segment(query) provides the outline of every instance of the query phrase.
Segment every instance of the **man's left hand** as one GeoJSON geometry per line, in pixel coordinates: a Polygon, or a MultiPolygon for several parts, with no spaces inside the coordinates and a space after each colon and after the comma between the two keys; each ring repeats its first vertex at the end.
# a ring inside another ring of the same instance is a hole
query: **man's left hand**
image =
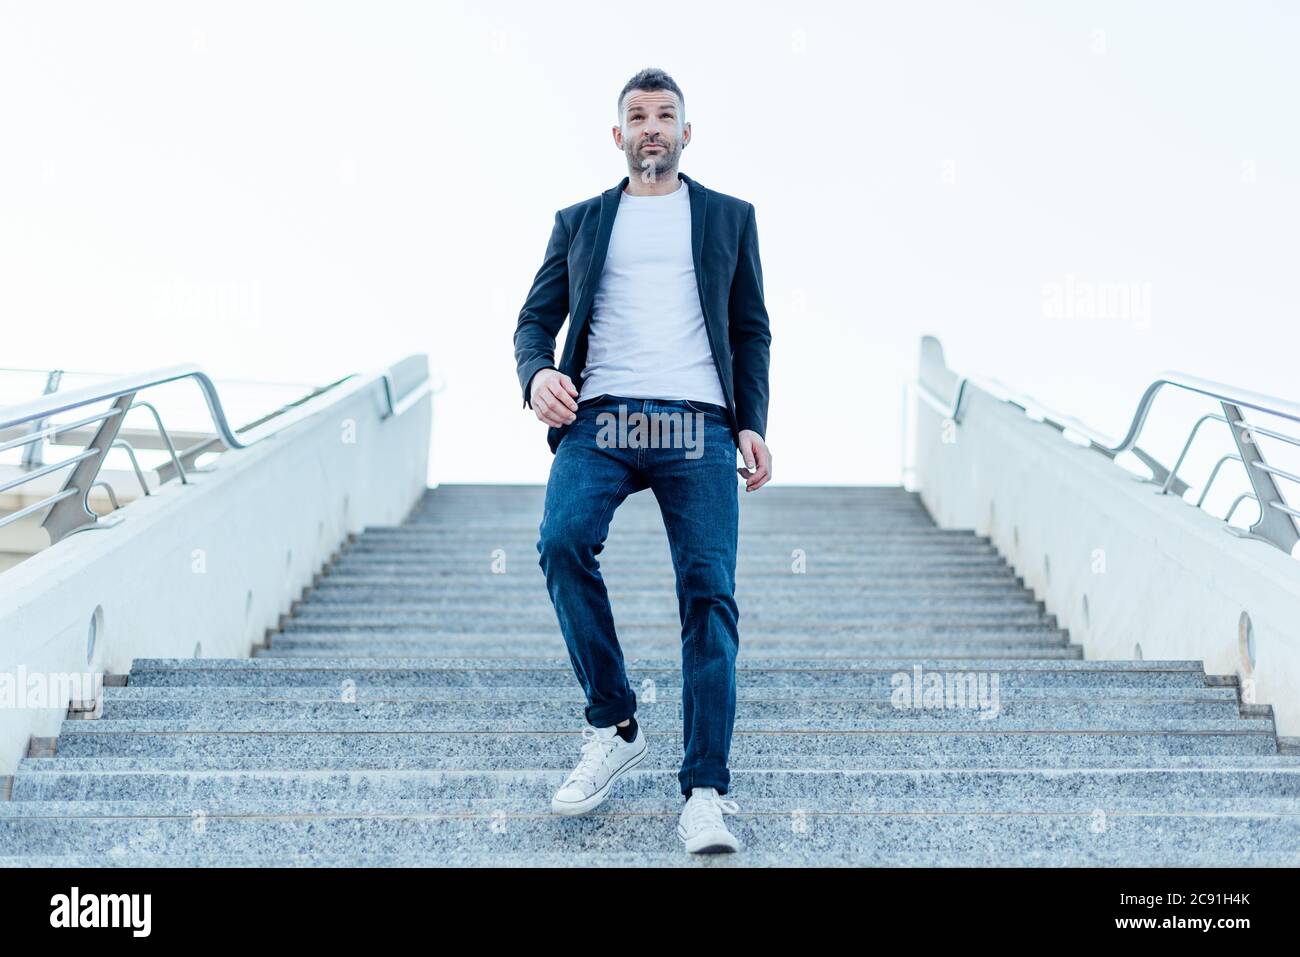
{"type": "Polygon", "coordinates": [[[739,441],[738,445],[746,467],[737,467],[738,474],[746,480],[746,492],[754,492],[768,482],[771,476],[772,456],[762,437],[752,430],[741,430],[738,435],[739,441]]]}

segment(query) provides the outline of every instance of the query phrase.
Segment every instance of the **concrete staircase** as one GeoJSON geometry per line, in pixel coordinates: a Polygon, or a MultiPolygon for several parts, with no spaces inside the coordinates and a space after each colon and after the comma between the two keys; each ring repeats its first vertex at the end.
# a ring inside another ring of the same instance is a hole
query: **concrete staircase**
{"type": "Polygon", "coordinates": [[[402,527],[368,529],[348,545],[265,647],[248,660],[136,660],[126,686],[106,688],[102,717],[66,721],[53,754],[23,760],[8,801],[0,801],[0,863],[8,865],[658,865],[726,867],[752,865],[1300,865],[1300,756],[1280,753],[1268,710],[1241,707],[1234,680],[1207,676],[1198,661],[1087,661],[984,537],[935,527],[916,495],[894,487],[769,487],[741,498],[739,702],[731,765],[740,855],[687,856],[674,832],[680,806],[680,628],[667,542],[651,492],[635,494],[617,511],[602,562],[651,754],[594,814],[571,819],[549,813],[549,796],[579,757],[582,700],[544,586],[536,548],[543,488],[444,486],[430,492],[402,527]],[[921,674],[997,684],[997,714],[970,701],[966,707],[896,707],[891,692],[921,674]]]}

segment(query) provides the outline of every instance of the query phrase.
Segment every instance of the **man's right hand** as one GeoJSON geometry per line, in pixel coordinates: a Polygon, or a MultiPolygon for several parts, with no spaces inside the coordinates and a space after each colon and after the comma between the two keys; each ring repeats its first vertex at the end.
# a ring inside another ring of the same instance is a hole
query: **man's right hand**
{"type": "Polygon", "coordinates": [[[553,427],[559,427],[574,421],[576,417],[578,391],[569,377],[556,369],[542,369],[534,376],[531,387],[530,404],[537,418],[553,427]]]}

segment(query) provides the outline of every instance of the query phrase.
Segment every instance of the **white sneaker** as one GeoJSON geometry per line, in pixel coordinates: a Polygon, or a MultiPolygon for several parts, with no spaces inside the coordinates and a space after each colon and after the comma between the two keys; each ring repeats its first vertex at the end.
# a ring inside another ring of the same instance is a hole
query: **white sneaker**
{"type": "Polygon", "coordinates": [[[722,818],[723,812],[733,814],[738,812],[738,806],[735,801],[724,799],[713,787],[691,789],[692,793],[681,813],[677,830],[689,853],[709,853],[734,852],[739,850],[739,841],[727,828],[722,818]]]}
{"type": "Polygon", "coordinates": [[[617,733],[615,726],[600,728],[588,725],[583,728],[584,744],[582,748],[583,755],[575,769],[565,780],[552,799],[551,807],[554,812],[566,815],[574,815],[586,813],[604,801],[615,781],[642,761],[647,753],[647,742],[643,727],[638,723],[636,735],[631,742],[624,741],[617,733]]]}

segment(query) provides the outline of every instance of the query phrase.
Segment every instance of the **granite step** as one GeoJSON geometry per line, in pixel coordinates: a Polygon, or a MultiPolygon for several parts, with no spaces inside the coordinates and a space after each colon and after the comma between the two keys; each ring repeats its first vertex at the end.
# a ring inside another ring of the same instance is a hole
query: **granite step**
{"type": "MultiPolygon", "coordinates": [[[[1006,576],[962,580],[953,584],[922,582],[901,583],[878,582],[849,583],[818,577],[788,575],[774,580],[737,580],[737,593],[748,603],[770,597],[820,602],[841,599],[867,600],[888,599],[922,602],[950,602],[957,605],[966,600],[1017,600],[1037,605],[1037,599],[1016,580],[1006,576]]],[[[322,577],[309,591],[310,600],[332,602],[379,596],[401,603],[410,597],[448,607],[489,605],[506,598],[522,598],[534,593],[545,580],[539,567],[524,573],[511,569],[510,574],[474,575],[479,581],[468,577],[453,591],[447,590],[442,577],[400,576],[378,576],[333,574],[322,577]]],[[[607,592],[612,602],[653,599],[671,604],[677,600],[673,581],[644,579],[630,583],[606,581],[607,592]]]]}
{"type": "MultiPolygon", "coordinates": [[[[544,762],[540,756],[487,745],[475,751],[465,751],[460,761],[437,754],[354,755],[275,753],[232,755],[195,753],[159,755],[55,756],[23,758],[18,767],[22,774],[56,770],[70,773],[207,772],[247,772],[488,771],[511,773],[545,768],[552,773],[565,773],[576,763],[577,738],[570,746],[552,748],[544,762]]],[[[749,749],[747,763],[732,762],[732,771],[756,770],[812,772],[825,771],[856,771],[877,766],[891,770],[967,770],[978,773],[999,773],[1010,768],[1061,773],[1080,769],[1207,770],[1226,769],[1252,775],[1265,770],[1296,767],[1299,755],[1269,753],[1090,754],[1084,749],[1066,753],[1039,752],[1022,761],[995,755],[926,756],[913,752],[876,758],[811,751],[801,753],[770,747],[757,757],[761,744],[749,749]]],[[[678,765],[656,753],[637,769],[675,773],[678,765]]],[[[660,735],[657,739],[667,748],[672,745],[660,735]]],[[[680,759],[680,743],[674,753],[680,759]]]]}
{"type": "MultiPolygon", "coordinates": [[[[733,770],[730,792],[744,796],[744,803],[786,801],[791,806],[833,810],[846,803],[900,809],[943,808],[970,810],[1065,810],[1138,807],[1140,802],[1164,802],[1165,809],[1194,809],[1201,800],[1288,799],[1300,798],[1300,765],[1247,767],[1239,760],[1224,768],[1100,768],[900,769],[889,767],[834,770],[733,770]]],[[[368,800],[425,802],[426,807],[449,801],[491,801],[514,807],[545,807],[565,769],[478,770],[205,770],[73,771],[57,768],[49,759],[28,759],[15,785],[14,801],[72,802],[147,801],[198,802],[210,809],[235,806],[235,802],[284,802],[368,800]]],[[[633,802],[674,797],[679,789],[675,771],[635,768],[622,779],[610,806],[616,810],[633,802]]]]}
{"type": "MultiPolygon", "coordinates": [[[[263,798],[222,796],[214,800],[150,797],[77,800],[39,799],[0,802],[0,822],[66,818],[91,819],[190,818],[197,815],[231,818],[347,817],[423,817],[429,814],[471,816],[489,819],[494,816],[529,817],[549,813],[550,797],[565,775],[562,771],[549,773],[549,780],[523,792],[479,799],[451,793],[433,798],[417,795],[403,798],[351,795],[343,797],[263,798]]],[[[1076,795],[1046,802],[1034,795],[999,794],[994,802],[950,795],[882,797],[853,791],[831,799],[822,789],[830,786],[820,781],[810,781],[819,790],[818,795],[746,796],[742,810],[748,814],[795,816],[798,812],[828,814],[1089,814],[1094,813],[1294,815],[1296,795],[1226,795],[1203,794],[1170,798],[1150,794],[1116,799],[1109,791],[1090,800],[1076,795]]],[[[594,817],[661,814],[681,807],[682,799],[676,778],[663,776],[658,792],[637,797],[624,795],[625,788],[592,813],[594,817]]]]}
{"type": "MultiPolygon", "coordinates": [[[[822,608],[844,617],[871,618],[875,612],[937,613],[959,618],[965,601],[983,613],[991,611],[1047,611],[1037,600],[1018,591],[1013,582],[1003,586],[959,587],[947,592],[905,587],[875,586],[873,590],[840,586],[820,579],[794,585],[780,581],[769,584],[737,583],[735,598],[742,614],[773,614],[781,611],[788,617],[803,617],[822,608]]],[[[415,577],[397,581],[371,578],[345,579],[323,579],[306,590],[305,596],[292,604],[290,616],[309,609],[318,612],[341,610],[349,605],[384,606],[389,611],[455,612],[495,616],[505,610],[533,613],[526,604],[530,591],[547,587],[540,573],[536,578],[519,576],[509,581],[477,581],[456,589],[456,594],[449,594],[445,583],[436,578],[422,579],[415,577]]],[[[647,617],[660,617],[677,612],[678,600],[672,577],[655,583],[628,583],[606,579],[607,595],[614,609],[647,617]]]]}
{"type": "MultiPolygon", "coordinates": [[[[683,854],[681,850],[572,852],[452,852],[444,850],[429,854],[413,848],[394,854],[295,855],[279,854],[258,858],[258,866],[269,868],[354,868],[360,866],[394,868],[653,868],[724,869],[766,867],[853,868],[912,867],[940,868],[1009,867],[1197,867],[1212,868],[1224,866],[1224,853],[1218,849],[1173,848],[1156,844],[1140,850],[1110,844],[1080,853],[1071,848],[1030,850],[1021,858],[996,849],[916,851],[830,849],[820,846],[774,851],[746,848],[742,854],[704,855],[683,854]]],[[[175,859],[168,855],[143,856],[70,854],[0,858],[0,868],[175,868],[175,859]]],[[[1240,866],[1281,868],[1295,865],[1295,852],[1251,845],[1240,854],[1240,866]]],[[[246,855],[193,853],[184,858],[190,868],[240,868],[250,866],[246,855]]]]}
{"type": "MultiPolygon", "coordinates": [[[[340,689],[330,686],[140,685],[104,687],[103,696],[105,714],[122,709],[177,705],[196,707],[238,707],[248,703],[283,703],[293,705],[340,702],[340,689]]],[[[1230,687],[1099,687],[1002,684],[999,680],[998,694],[1004,704],[1041,707],[1057,704],[1068,707],[1189,705],[1238,708],[1237,691],[1230,687]]],[[[487,686],[348,686],[349,701],[404,704],[431,702],[555,702],[586,703],[582,691],[573,682],[563,686],[542,683],[487,686]]],[[[871,706],[889,704],[891,684],[823,686],[795,680],[784,681],[781,674],[773,673],[764,681],[754,681],[737,689],[737,701],[854,701],[871,706]]],[[[654,697],[649,703],[680,702],[683,690],[679,675],[666,675],[653,683],[654,697]]]]}
{"type": "MultiPolygon", "coordinates": [[[[1037,613],[992,615],[967,621],[939,616],[928,619],[902,614],[878,617],[865,622],[857,618],[804,619],[774,618],[744,622],[739,629],[738,643],[757,638],[775,638],[854,642],[862,640],[969,638],[973,640],[983,636],[1032,636],[1053,642],[1066,636],[1053,617],[1037,613]]],[[[287,635],[302,632],[384,632],[426,637],[481,634],[485,637],[513,637],[546,640],[563,634],[555,623],[522,619],[498,621],[489,631],[475,632],[473,616],[448,613],[393,613],[386,615],[367,615],[364,611],[341,609],[288,620],[280,633],[287,635]]],[[[680,637],[681,623],[673,608],[657,620],[634,619],[615,625],[621,642],[625,635],[629,640],[680,637]]]]}
{"type": "MultiPolygon", "coordinates": [[[[437,655],[494,654],[506,659],[517,654],[540,654],[563,646],[558,638],[546,643],[491,642],[471,641],[432,644],[419,642],[388,643],[372,640],[371,647],[376,653],[437,655]]],[[[1082,659],[1084,651],[1078,646],[1053,646],[1025,643],[996,649],[985,644],[965,649],[948,646],[926,645],[915,648],[916,660],[930,659],[941,653],[954,660],[984,659],[997,655],[1009,660],[1019,659],[1029,652],[1046,659],[1073,660],[1082,659]]],[[[848,654],[842,645],[825,646],[804,641],[758,640],[740,649],[738,661],[750,655],[819,655],[826,660],[841,660],[848,654]]],[[[256,651],[257,658],[304,658],[333,657],[353,650],[353,644],[329,642],[296,646],[273,638],[271,646],[256,651]]],[[[640,653],[669,654],[679,647],[666,638],[657,642],[629,644],[625,639],[624,646],[640,653]]],[[[881,652],[894,654],[898,650],[893,646],[881,646],[881,652]]]]}
{"type": "MultiPolygon", "coordinates": [[[[740,767],[766,761],[777,755],[829,754],[867,760],[902,758],[921,750],[935,766],[965,766],[985,759],[1033,763],[1037,754],[1075,755],[1277,754],[1271,721],[1242,719],[1229,728],[1208,728],[1208,722],[1185,722],[1180,730],[1063,730],[1054,728],[949,730],[774,729],[752,730],[738,721],[732,742],[733,760],[740,767]]],[[[568,728],[498,732],[477,730],[401,731],[376,728],[341,731],[141,731],[122,733],[86,731],[93,721],[67,722],[57,744],[59,756],[190,756],[242,758],[263,755],[366,760],[393,760],[418,755],[455,762],[504,761],[511,767],[573,765],[578,755],[582,737],[568,728]]],[[[655,722],[656,738],[664,744],[644,760],[654,768],[681,762],[680,725],[662,720],[655,722]]]]}
{"type": "MultiPolygon", "coordinates": [[[[502,658],[463,656],[431,657],[336,655],[305,663],[279,659],[134,659],[129,687],[168,686],[337,687],[346,681],[357,687],[487,687],[519,684],[572,689],[576,685],[568,659],[556,654],[502,658]]],[[[820,659],[802,656],[746,657],[737,659],[738,687],[832,687],[892,691],[895,675],[939,672],[948,680],[966,680],[969,673],[998,673],[1000,687],[1206,688],[1208,679],[1199,661],[1065,661],[1037,658],[909,658],[897,656],[820,659]]],[[[629,680],[636,685],[647,679],[680,685],[680,655],[657,657],[626,657],[629,680]]]]}
{"type": "MultiPolygon", "coordinates": [[[[1236,700],[1139,702],[1107,701],[1068,702],[1053,698],[1030,700],[1004,700],[998,687],[994,696],[986,682],[981,696],[954,698],[952,707],[909,708],[910,697],[896,705],[889,700],[809,698],[793,695],[777,698],[737,697],[737,720],[806,720],[805,727],[822,727],[827,722],[863,722],[862,728],[881,728],[889,722],[963,724],[968,721],[1027,722],[1037,726],[1147,728],[1152,721],[1210,719],[1235,722],[1241,717],[1236,700]]],[[[579,697],[548,698],[540,691],[530,699],[477,700],[464,697],[443,701],[327,700],[161,700],[129,701],[105,699],[102,716],[87,722],[101,728],[122,721],[183,721],[192,726],[198,723],[244,723],[322,720],[460,722],[500,730],[498,724],[514,726],[525,719],[563,727],[584,702],[579,697]]],[[[657,689],[654,702],[637,702],[643,714],[680,716],[683,703],[679,694],[670,697],[657,689]]]]}
{"type": "MultiPolygon", "coordinates": [[[[681,851],[675,832],[678,808],[673,803],[657,813],[610,813],[564,818],[542,810],[533,814],[456,814],[256,816],[204,815],[200,827],[192,816],[127,818],[115,817],[0,818],[0,859],[14,859],[30,854],[132,859],[170,857],[172,862],[195,855],[240,855],[250,864],[289,855],[351,856],[360,865],[372,855],[402,855],[417,847],[422,854],[615,853],[681,851]]],[[[985,863],[1086,862],[1098,858],[1146,862],[1179,847],[1193,847],[1244,864],[1266,847],[1269,860],[1300,864],[1300,813],[1056,813],[755,813],[742,811],[726,818],[743,847],[795,855],[854,854],[855,859],[906,862],[916,854],[944,853],[985,863]]]]}

